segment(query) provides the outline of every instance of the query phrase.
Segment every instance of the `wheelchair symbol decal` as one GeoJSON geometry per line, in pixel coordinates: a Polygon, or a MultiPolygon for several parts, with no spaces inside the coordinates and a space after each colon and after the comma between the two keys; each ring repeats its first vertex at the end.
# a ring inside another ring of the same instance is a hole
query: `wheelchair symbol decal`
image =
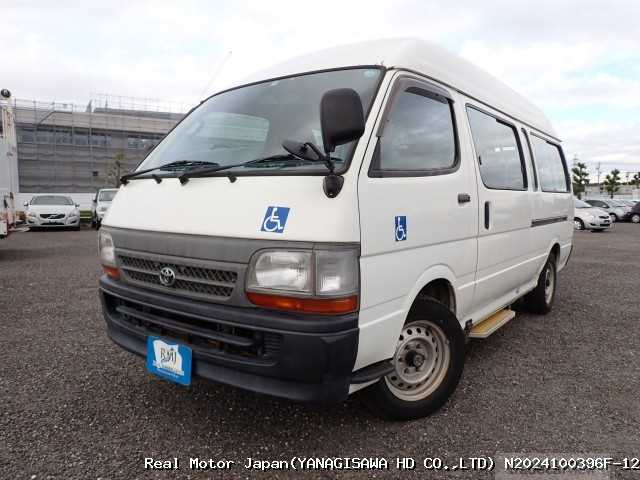
{"type": "Polygon", "coordinates": [[[265,214],[261,227],[261,231],[273,233],[283,233],[285,228],[286,222],[289,214],[290,208],[284,207],[269,206],[265,214]]]}
{"type": "Polygon", "coordinates": [[[395,241],[405,241],[407,238],[407,220],[406,216],[395,216],[395,241]]]}

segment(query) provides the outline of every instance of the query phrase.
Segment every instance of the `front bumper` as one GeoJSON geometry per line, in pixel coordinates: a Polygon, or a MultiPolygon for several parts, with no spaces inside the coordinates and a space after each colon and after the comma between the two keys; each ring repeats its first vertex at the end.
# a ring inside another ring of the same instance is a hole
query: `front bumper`
{"type": "Polygon", "coordinates": [[[612,224],[611,220],[609,219],[604,219],[596,218],[594,221],[586,223],[585,226],[589,229],[602,229],[611,228],[612,224]]]}
{"type": "Polygon", "coordinates": [[[104,276],[100,280],[100,292],[108,334],[113,341],[125,349],[142,357],[146,356],[146,340],[149,335],[160,336],[189,346],[193,352],[192,375],[260,393],[302,401],[337,402],[346,398],[357,353],[358,341],[357,313],[339,316],[313,316],[215,304],[166,295],[131,286],[104,276]]]}
{"type": "Polygon", "coordinates": [[[58,228],[77,227],[80,223],[80,217],[75,217],[59,219],[54,221],[50,221],[46,219],[37,218],[31,217],[27,217],[27,225],[31,227],[44,228],[58,228]]]}

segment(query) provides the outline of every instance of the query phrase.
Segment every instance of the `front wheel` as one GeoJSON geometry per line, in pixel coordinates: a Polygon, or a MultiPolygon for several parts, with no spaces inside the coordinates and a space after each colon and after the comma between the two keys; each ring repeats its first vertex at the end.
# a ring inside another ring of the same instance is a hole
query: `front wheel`
{"type": "Polygon", "coordinates": [[[611,222],[616,222],[618,221],[618,217],[615,213],[611,213],[610,216],[611,222]]]}
{"type": "Polygon", "coordinates": [[[465,338],[455,315],[444,305],[432,299],[417,299],[398,338],[393,359],[394,370],[363,392],[365,403],[377,414],[384,417],[399,420],[408,420],[424,417],[438,410],[452,394],[458,383],[463,369],[465,352],[465,338]]]}
{"type": "Polygon", "coordinates": [[[585,226],[583,221],[582,220],[578,218],[574,218],[574,229],[580,231],[580,230],[584,230],[585,226]]]}
{"type": "Polygon", "coordinates": [[[632,223],[640,223],[640,214],[633,214],[630,219],[632,223]]]}

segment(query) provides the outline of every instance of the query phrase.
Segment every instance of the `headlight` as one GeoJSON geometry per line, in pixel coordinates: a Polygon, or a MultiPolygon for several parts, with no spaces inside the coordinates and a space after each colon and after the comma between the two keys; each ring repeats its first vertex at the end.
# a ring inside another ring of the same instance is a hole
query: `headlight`
{"type": "Polygon", "coordinates": [[[586,217],[589,222],[594,222],[596,217],[592,214],[587,214],[586,217]]]}
{"type": "Polygon", "coordinates": [[[108,233],[100,230],[99,239],[99,243],[100,259],[103,266],[111,268],[116,268],[115,249],[111,235],[108,233]]]}
{"type": "Polygon", "coordinates": [[[249,276],[248,289],[265,289],[312,294],[311,267],[311,251],[267,251],[258,255],[249,276]]]}
{"type": "Polygon", "coordinates": [[[326,250],[266,250],[257,253],[252,260],[247,277],[247,297],[256,305],[272,308],[317,313],[344,313],[357,310],[359,284],[358,249],[328,249],[326,250]]]}

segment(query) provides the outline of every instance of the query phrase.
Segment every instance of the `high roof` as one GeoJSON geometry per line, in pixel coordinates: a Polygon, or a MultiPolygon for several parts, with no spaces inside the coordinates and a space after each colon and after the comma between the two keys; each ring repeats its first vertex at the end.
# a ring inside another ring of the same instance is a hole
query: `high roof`
{"type": "Polygon", "coordinates": [[[311,71],[362,65],[382,65],[388,68],[397,68],[413,70],[453,88],[549,135],[557,138],[557,134],[549,121],[539,108],[496,78],[465,60],[431,43],[418,39],[385,39],[370,41],[335,47],[304,55],[255,73],[241,82],[243,84],[311,71]]]}

